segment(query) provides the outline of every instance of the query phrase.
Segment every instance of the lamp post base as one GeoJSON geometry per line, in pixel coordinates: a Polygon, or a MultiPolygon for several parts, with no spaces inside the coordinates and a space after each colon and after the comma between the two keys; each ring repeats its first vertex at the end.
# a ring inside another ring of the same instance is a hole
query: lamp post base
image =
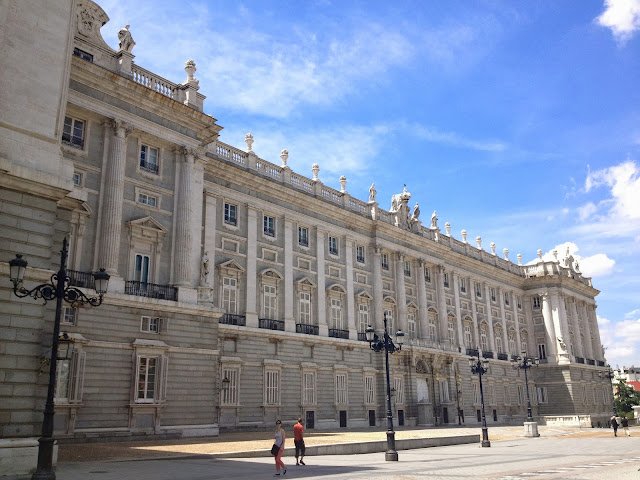
{"type": "Polygon", "coordinates": [[[389,451],[385,452],[385,461],[398,461],[398,455],[397,451],[389,451]]]}
{"type": "Polygon", "coordinates": [[[398,454],[395,448],[395,431],[387,431],[387,450],[385,453],[385,461],[398,461],[398,454]]]}
{"type": "Polygon", "coordinates": [[[538,432],[538,427],[537,422],[532,422],[527,421],[525,422],[524,423],[525,437],[539,437],[540,435],[538,432]]]}
{"type": "Polygon", "coordinates": [[[487,427],[482,427],[482,436],[481,447],[489,447],[491,446],[490,442],[488,438],[488,432],[487,427]]]}

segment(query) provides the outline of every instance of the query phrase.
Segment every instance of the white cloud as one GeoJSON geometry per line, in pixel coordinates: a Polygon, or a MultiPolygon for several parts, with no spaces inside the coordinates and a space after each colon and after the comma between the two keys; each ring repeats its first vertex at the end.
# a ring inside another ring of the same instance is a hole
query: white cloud
{"type": "Polygon", "coordinates": [[[592,202],[588,202],[588,203],[577,209],[578,210],[579,218],[581,221],[586,219],[590,217],[592,215],[597,212],[597,208],[595,204],[592,202]]]}
{"type": "Polygon", "coordinates": [[[594,188],[605,185],[611,188],[613,204],[610,212],[623,218],[640,219],[640,167],[632,161],[628,160],[618,165],[589,173],[585,182],[585,192],[588,193],[594,188]]]}
{"type": "MultiPolygon", "coordinates": [[[[600,277],[608,275],[612,273],[615,265],[615,260],[611,259],[604,253],[598,253],[590,256],[584,257],[577,254],[579,248],[574,242],[566,242],[556,246],[542,255],[543,261],[552,261],[559,260],[561,263],[568,253],[573,256],[578,265],[579,270],[587,277],[600,277]]],[[[532,264],[536,263],[539,259],[535,259],[527,263],[532,264]]]]}
{"type": "Polygon", "coordinates": [[[640,27],[640,0],[604,0],[605,11],[595,19],[600,25],[611,29],[616,40],[621,43],[625,43],[640,27]]]}

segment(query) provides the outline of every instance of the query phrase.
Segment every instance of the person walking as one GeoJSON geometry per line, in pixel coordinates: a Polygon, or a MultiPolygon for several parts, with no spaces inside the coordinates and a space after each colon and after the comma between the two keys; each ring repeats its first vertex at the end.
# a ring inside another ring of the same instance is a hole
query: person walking
{"type": "Polygon", "coordinates": [[[630,436],[629,425],[628,419],[626,417],[622,417],[621,421],[621,425],[626,435],[626,436],[630,436]]]}
{"type": "Polygon", "coordinates": [[[305,452],[305,445],[303,437],[304,433],[304,428],[302,418],[299,418],[297,424],[295,424],[293,428],[294,432],[294,441],[295,449],[296,465],[305,465],[303,459],[305,452]],[[299,456],[301,458],[298,460],[299,456]]]}
{"type": "Polygon", "coordinates": [[[611,419],[611,425],[614,431],[614,436],[618,437],[617,436],[617,432],[619,424],[618,423],[615,416],[612,416],[611,419]]]}
{"type": "Polygon", "coordinates": [[[286,475],[286,467],[282,460],[282,456],[284,452],[285,447],[285,443],[286,437],[285,432],[282,428],[281,420],[276,420],[275,442],[274,440],[275,445],[279,447],[279,451],[275,457],[276,471],[275,476],[280,476],[280,469],[283,469],[282,475],[286,475]]]}

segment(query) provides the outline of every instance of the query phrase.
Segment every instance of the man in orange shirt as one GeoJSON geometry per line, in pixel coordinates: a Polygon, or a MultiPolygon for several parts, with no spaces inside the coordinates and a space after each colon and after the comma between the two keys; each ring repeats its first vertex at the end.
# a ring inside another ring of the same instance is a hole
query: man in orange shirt
{"type": "Polygon", "coordinates": [[[304,429],[303,425],[302,418],[299,418],[297,424],[295,424],[293,428],[294,432],[294,441],[295,449],[296,465],[305,465],[303,459],[305,452],[305,446],[303,436],[304,429]],[[298,460],[299,456],[301,458],[298,460]]]}

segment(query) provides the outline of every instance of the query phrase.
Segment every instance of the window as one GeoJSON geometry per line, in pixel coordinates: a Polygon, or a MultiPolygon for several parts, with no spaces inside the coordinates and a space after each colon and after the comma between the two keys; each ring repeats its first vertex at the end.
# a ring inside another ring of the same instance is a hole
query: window
{"type": "Polygon", "coordinates": [[[311,325],[311,309],[310,292],[300,292],[299,297],[299,323],[306,325],[311,325]]]}
{"type": "Polygon", "coordinates": [[[381,256],[381,265],[383,269],[388,270],[389,268],[388,260],[388,256],[386,253],[382,253],[381,256]]]}
{"type": "Polygon", "coordinates": [[[316,398],[315,394],[316,390],[315,386],[316,380],[315,372],[303,372],[303,405],[316,405],[316,398]]]}
{"type": "Polygon", "coordinates": [[[509,385],[505,385],[504,388],[504,403],[505,405],[509,405],[511,404],[511,400],[510,389],[509,385]]]}
{"type": "Polygon", "coordinates": [[[431,282],[430,269],[427,267],[426,266],[424,270],[425,282],[429,283],[431,282]]]}
{"type": "Polygon", "coordinates": [[[386,315],[387,325],[387,333],[392,336],[396,332],[394,331],[393,316],[393,310],[391,309],[386,309],[385,308],[384,313],[386,315]]]}
{"type": "Polygon", "coordinates": [[[476,404],[480,404],[480,397],[479,384],[474,382],[472,385],[473,387],[473,403],[476,404]]]}
{"type": "Polygon", "coordinates": [[[505,305],[509,306],[510,304],[510,298],[509,294],[505,292],[504,295],[504,301],[505,305]]]}
{"type": "Polygon", "coordinates": [[[337,237],[330,236],[328,237],[329,243],[329,253],[333,255],[338,255],[338,241],[337,237]]]}
{"type": "Polygon", "coordinates": [[[450,345],[454,345],[455,343],[455,328],[453,320],[449,319],[447,323],[448,336],[450,345]]]}
{"type": "Polygon", "coordinates": [[[222,378],[228,380],[228,384],[227,387],[221,390],[222,397],[221,400],[221,405],[231,406],[239,404],[239,390],[238,386],[239,372],[238,368],[228,367],[224,367],[222,370],[222,378]]]}
{"type": "Polygon", "coordinates": [[[372,405],[376,403],[375,386],[375,380],[374,376],[370,375],[365,375],[364,379],[365,381],[365,404],[372,405]]]}
{"type": "Polygon", "coordinates": [[[416,328],[415,313],[411,312],[407,314],[407,320],[408,338],[416,338],[416,328]]]}
{"type": "Polygon", "coordinates": [[[487,384],[485,387],[485,392],[484,392],[486,400],[489,405],[494,405],[496,404],[495,397],[495,391],[492,384],[487,384]]]}
{"type": "Polygon", "coordinates": [[[135,262],[134,281],[143,283],[147,283],[149,279],[149,271],[150,257],[146,255],[137,254],[135,257],[135,262]]]}
{"type": "Polygon", "coordinates": [[[496,351],[499,354],[503,353],[503,343],[501,331],[500,333],[496,333],[495,341],[496,351]]]}
{"type": "Polygon", "coordinates": [[[516,298],[516,304],[518,309],[522,309],[522,303],[521,298],[522,297],[518,296],[516,298]]]}
{"type": "Polygon", "coordinates": [[[491,301],[495,302],[496,300],[496,292],[495,288],[491,287],[490,290],[490,295],[491,301]]]}
{"type": "Polygon", "coordinates": [[[272,237],[275,237],[275,218],[271,216],[264,215],[263,218],[263,231],[264,235],[272,237]]]}
{"type": "Polygon", "coordinates": [[[265,373],[265,405],[280,405],[280,374],[279,370],[266,370],[265,373]]]}
{"type": "Polygon", "coordinates": [[[93,55],[76,47],[75,47],[73,51],[73,55],[78,57],[84,60],[92,63],[93,61],[93,55]]]}
{"type": "Polygon", "coordinates": [[[298,242],[300,246],[302,246],[306,247],[309,245],[308,240],[308,228],[299,226],[298,229],[298,242]]]}
{"type": "Polygon", "coordinates": [[[488,340],[486,328],[484,328],[484,327],[480,329],[480,344],[481,348],[484,352],[489,350],[488,345],[488,340]]]}
{"type": "Polygon", "coordinates": [[[462,293],[466,293],[467,289],[466,285],[467,283],[466,279],[464,278],[460,278],[460,290],[462,293]]]}
{"type": "Polygon", "coordinates": [[[71,403],[80,403],[82,400],[82,394],[84,371],[86,357],[86,353],[76,350],[72,354],[72,359],[61,360],[57,360],[56,367],[56,380],[54,394],[54,403],[58,404],[71,403]]]}
{"type": "Polygon", "coordinates": [[[429,340],[434,341],[436,341],[437,335],[436,324],[436,320],[434,316],[433,315],[429,315],[428,320],[428,336],[429,340]]]}
{"type": "Polygon", "coordinates": [[[65,115],[62,138],[62,142],[68,145],[82,149],[84,148],[85,122],[65,115]]]}
{"type": "Polygon", "coordinates": [[[508,338],[509,350],[512,354],[516,354],[517,350],[516,349],[516,339],[514,334],[513,333],[509,333],[508,338]]]}
{"type": "Polygon", "coordinates": [[[473,343],[472,340],[472,336],[471,325],[465,323],[464,328],[464,337],[465,347],[470,348],[471,348],[473,343]]]}
{"type": "Polygon", "coordinates": [[[534,309],[540,309],[540,297],[536,296],[535,296],[533,297],[532,298],[532,304],[534,309]]]}
{"type": "Polygon", "coordinates": [[[527,344],[528,344],[526,336],[521,336],[521,346],[520,351],[525,353],[528,352],[527,344]]]}
{"type": "Polygon", "coordinates": [[[335,381],[335,394],[336,404],[342,405],[346,405],[348,403],[347,388],[347,378],[346,374],[340,373],[342,374],[336,374],[335,381]]]}
{"type": "Polygon", "coordinates": [[[475,283],[475,287],[476,295],[478,298],[482,298],[482,291],[481,284],[477,283],[475,283]]]}
{"type": "Polygon", "coordinates": [[[539,343],[538,346],[539,359],[542,360],[547,358],[546,355],[546,347],[544,343],[539,343]]]}
{"type": "Polygon", "coordinates": [[[357,262],[362,263],[366,262],[365,261],[365,250],[364,246],[360,245],[359,245],[357,246],[356,247],[356,258],[357,262]]]}
{"type": "Polygon", "coordinates": [[[518,405],[526,405],[527,403],[527,399],[526,386],[524,385],[518,385],[518,405]]]}
{"type": "Polygon", "coordinates": [[[158,149],[151,147],[147,145],[141,145],[140,154],[140,169],[152,173],[157,174],[159,170],[158,159],[158,149]]]}
{"type": "Polygon", "coordinates": [[[156,403],[159,392],[159,369],[160,357],[138,356],[137,361],[137,384],[136,403],[156,403]]]}
{"type": "Polygon", "coordinates": [[[447,288],[449,287],[449,278],[448,273],[444,273],[443,275],[444,283],[444,287],[447,288]]]}
{"type": "Polygon", "coordinates": [[[61,324],[66,325],[75,325],[77,318],[77,309],[73,307],[65,306],[63,308],[63,314],[61,324]]]}
{"type": "Polygon", "coordinates": [[[276,287],[273,285],[264,285],[264,291],[263,289],[264,297],[264,318],[269,319],[277,319],[277,304],[276,287]]]}
{"type": "Polygon", "coordinates": [[[443,403],[448,402],[450,401],[448,380],[446,379],[442,379],[444,380],[439,380],[440,402],[443,403]]]}
{"type": "Polygon", "coordinates": [[[358,333],[365,333],[367,328],[369,324],[369,310],[367,304],[360,303],[358,306],[358,333]]]}
{"type": "Polygon", "coordinates": [[[73,174],[73,182],[75,186],[82,186],[82,174],[77,172],[73,174]]]}
{"type": "Polygon", "coordinates": [[[537,401],[538,404],[547,404],[548,402],[547,387],[536,387],[537,401]]]}
{"type": "Polygon", "coordinates": [[[330,328],[343,330],[342,313],[342,308],[341,299],[337,298],[331,298],[330,317],[331,315],[331,326],[330,328]]]}
{"type": "Polygon", "coordinates": [[[152,207],[157,207],[157,197],[143,193],[139,193],[138,196],[138,200],[137,198],[138,203],[152,207]]]}
{"type": "Polygon", "coordinates": [[[411,271],[410,262],[408,261],[404,261],[404,275],[408,277],[412,276],[411,275],[411,271]]]}
{"type": "Polygon", "coordinates": [[[167,327],[167,320],[159,317],[141,316],[141,324],[140,331],[146,333],[162,333],[166,331],[167,327]]]}
{"type": "Polygon", "coordinates": [[[236,226],[237,224],[237,206],[233,204],[228,203],[224,203],[224,223],[229,225],[236,226]]]}
{"type": "Polygon", "coordinates": [[[237,314],[237,279],[230,277],[223,277],[222,282],[222,307],[225,313],[233,314],[237,314]]]}
{"type": "Polygon", "coordinates": [[[395,403],[400,405],[404,405],[404,386],[403,377],[394,377],[393,382],[393,387],[395,395],[395,403]]]}

